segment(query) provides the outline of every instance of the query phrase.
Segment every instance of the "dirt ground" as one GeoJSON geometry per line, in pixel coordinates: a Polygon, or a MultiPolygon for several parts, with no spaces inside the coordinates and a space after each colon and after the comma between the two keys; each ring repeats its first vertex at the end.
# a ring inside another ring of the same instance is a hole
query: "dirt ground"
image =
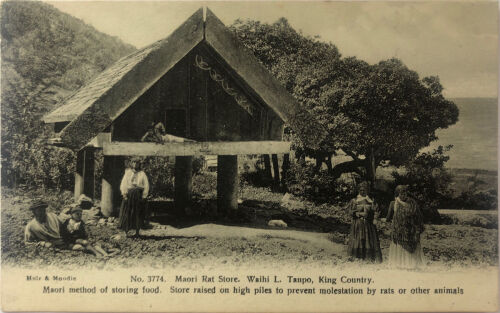
{"type": "MultiPolygon", "coordinates": [[[[312,263],[322,266],[345,266],[360,262],[351,260],[346,253],[346,246],[349,229],[349,219],[341,207],[304,205],[299,201],[272,202],[249,200],[243,202],[236,217],[230,220],[219,220],[203,215],[180,219],[170,215],[157,213],[153,220],[153,229],[141,231],[141,238],[122,238],[117,240],[110,238],[119,232],[113,222],[94,216],[96,209],[84,213],[88,233],[93,242],[101,241],[106,246],[120,248],[121,252],[114,257],[98,259],[88,253],[64,250],[58,252],[34,246],[25,246],[23,242],[24,227],[31,218],[28,207],[33,195],[3,189],[1,206],[2,262],[12,266],[30,267],[57,266],[63,268],[72,268],[76,265],[81,267],[110,269],[120,267],[148,266],[155,268],[169,267],[208,268],[225,264],[237,267],[255,264],[274,263],[299,266],[312,263]],[[288,225],[287,229],[267,226],[269,219],[283,219],[288,225]]],[[[498,230],[484,227],[452,224],[448,225],[427,225],[422,240],[423,250],[429,264],[444,266],[485,266],[498,264],[498,230]]],[[[50,210],[59,213],[71,202],[71,194],[65,193],[49,197],[50,210]]],[[[387,257],[389,244],[389,227],[383,224],[378,226],[383,256],[387,257]]],[[[204,208],[213,205],[208,199],[197,203],[204,208]]]]}

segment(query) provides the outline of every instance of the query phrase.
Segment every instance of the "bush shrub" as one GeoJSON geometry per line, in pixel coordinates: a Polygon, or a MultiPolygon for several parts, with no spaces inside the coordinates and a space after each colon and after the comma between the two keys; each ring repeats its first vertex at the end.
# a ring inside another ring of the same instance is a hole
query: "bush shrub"
{"type": "Polygon", "coordinates": [[[446,207],[450,209],[467,210],[497,210],[498,201],[497,194],[495,190],[490,190],[488,191],[464,192],[459,196],[453,199],[451,199],[446,203],[446,207]]]}
{"type": "Polygon", "coordinates": [[[257,169],[253,171],[245,171],[241,173],[240,174],[240,179],[247,183],[248,184],[257,187],[267,187],[271,186],[273,182],[272,178],[267,177],[264,170],[262,169],[257,169]]]}
{"type": "Polygon", "coordinates": [[[334,203],[347,202],[355,196],[356,191],[350,183],[341,179],[335,180],[333,176],[326,171],[315,171],[314,165],[300,162],[298,163],[292,163],[287,176],[286,184],[290,193],[297,196],[303,197],[311,201],[318,203],[334,203]]]}
{"type": "Polygon", "coordinates": [[[19,185],[36,186],[43,189],[73,190],[75,158],[75,154],[71,150],[58,148],[46,145],[42,142],[36,142],[28,144],[20,145],[16,150],[11,152],[8,158],[2,159],[2,185],[11,187],[19,185]]]}
{"type": "Polygon", "coordinates": [[[210,173],[202,172],[193,176],[192,186],[193,194],[200,196],[204,198],[216,198],[216,192],[217,178],[216,173],[210,173]]]}
{"type": "Polygon", "coordinates": [[[195,156],[197,157],[193,157],[192,168],[192,174],[194,175],[201,174],[205,169],[205,160],[204,156],[195,156]]]}
{"type": "Polygon", "coordinates": [[[420,153],[404,166],[406,170],[404,173],[393,172],[392,175],[395,178],[394,185],[408,185],[412,196],[417,202],[423,210],[425,220],[429,222],[438,223],[442,221],[437,210],[451,197],[451,191],[449,187],[451,182],[451,174],[443,167],[449,158],[445,153],[451,149],[451,146],[444,148],[441,146],[431,152],[420,153]]]}
{"type": "Polygon", "coordinates": [[[259,156],[248,156],[245,158],[239,158],[239,168],[241,169],[240,174],[240,180],[246,184],[257,187],[269,187],[273,185],[273,180],[271,175],[271,177],[266,174],[265,166],[263,159],[259,156]]]}
{"type": "Polygon", "coordinates": [[[147,174],[150,185],[150,195],[154,197],[173,197],[174,191],[174,174],[175,164],[172,160],[168,158],[156,157],[146,157],[142,159],[145,173],[147,174]]]}
{"type": "Polygon", "coordinates": [[[498,229],[498,219],[496,214],[465,213],[457,212],[459,213],[446,213],[442,214],[443,224],[452,225],[461,225],[478,227],[492,229],[498,229]]]}

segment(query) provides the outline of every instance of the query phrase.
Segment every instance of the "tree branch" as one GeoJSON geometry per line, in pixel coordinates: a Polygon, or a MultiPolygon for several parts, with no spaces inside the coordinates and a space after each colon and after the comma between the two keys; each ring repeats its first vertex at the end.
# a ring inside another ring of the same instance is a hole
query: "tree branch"
{"type": "Polygon", "coordinates": [[[363,162],[360,160],[351,160],[353,161],[349,161],[338,164],[333,168],[332,173],[333,178],[336,179],[340,177],[343,173],[347,173],[354,172],[358,174],[362,175],[362,173],[359,169],[359,167],[363,167],[363,162]]]}

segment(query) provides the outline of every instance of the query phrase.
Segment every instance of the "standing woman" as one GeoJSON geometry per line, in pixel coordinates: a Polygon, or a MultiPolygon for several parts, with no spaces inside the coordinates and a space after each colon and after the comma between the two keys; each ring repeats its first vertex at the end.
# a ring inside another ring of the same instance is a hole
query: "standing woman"
{"type": "Polygon", "coordinates": [[[348,205],[349,212],[353,219],[349,239],[348,253],[354,257],[380,263],[382,261],[382,257],[380,245],[376,227],[373,223],[374,219],[378,216],[378,207],[374,201],[368,196],[369,186],[367,182],[363,182],[359,184],[358,192],[358,196],[350,201],[348,205]]]}
{"type": "Polygon", "coordinates": [[[125,173],[121,182],[120,189],[123,198],[119,216],[119,223],[118,227],[127,233],[131,229],[135,229],[135,236],[139,236],[139,231],[143,226],[146,217],[145,206],[145,199],[147,198],[149,190],[149,184],[148,179],[145,173],[142,169],[142,162],[138,159],[131,159],[129,166],[125,171],[125,173]]]}
{"type": "Polygon", "coordinates": [[[404,185],[398,185],[395,190],[395,200],[391,202],[386,220],[388,222],[392,221],[391,232],[391,242],[389,250],[389,264],[394,267],[410,269],[418,268],[424,264],[424,260],[422,248],[420,244],[420,236],[424,229],[422,212],[418,207],[415,201],[408,196],[408,186],[404,185]]]}

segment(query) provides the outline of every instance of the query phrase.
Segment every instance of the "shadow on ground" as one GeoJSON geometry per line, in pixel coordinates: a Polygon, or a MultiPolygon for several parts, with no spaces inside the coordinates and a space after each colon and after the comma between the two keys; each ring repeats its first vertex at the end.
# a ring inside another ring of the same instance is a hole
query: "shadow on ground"
{"type": "Polygon", "coordinates": [[[268,229],[273,227],[268,226],[269,220],[282,220],[287,223],[288,229],[315,232],[335,232],[348,234],[350,225],[342,222],[333,217],[325,217],[309,213],[306,209],[296,209],[292,211],[282,206],[278,203],[269,201],[246,200],[238,206],[238,210],[231,212],[217,212],[217,204],[215,199],[198,199],[193,201],[193,205],[183,213],[176,212],[173,201],[153,201],[149,203],[150,208],[152,215],[151,221],[165,225],[170,225],[176,228],[184,228],[193,226],[204,223],[213,223],[230,226],[242,226],[256,228],[268,229]]]}

